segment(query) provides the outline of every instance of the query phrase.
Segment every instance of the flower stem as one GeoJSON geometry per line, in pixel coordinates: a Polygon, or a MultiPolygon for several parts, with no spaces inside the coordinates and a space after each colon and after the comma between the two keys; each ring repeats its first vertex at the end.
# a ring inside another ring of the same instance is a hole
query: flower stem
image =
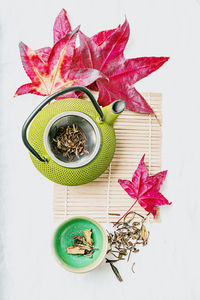
{"type": "Polygon", "coordinates": [[[130,211],[136,203],[138,200],[137,198],[133,204],[123,216],[113,225],[113,227],[117,225],[130,211]]]}

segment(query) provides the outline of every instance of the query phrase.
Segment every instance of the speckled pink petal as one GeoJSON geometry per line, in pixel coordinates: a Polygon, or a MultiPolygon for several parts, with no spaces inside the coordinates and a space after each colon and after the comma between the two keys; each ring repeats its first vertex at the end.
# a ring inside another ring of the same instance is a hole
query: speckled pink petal
{"type": "Polygon", "coordinates": [[[29,84],[25,84],[19,87],[16,92],[14,96],[14,97],[25,94],[31,93],[32,87],[32,83],[27,83],[29,84]]]}
{"type": "Polygon", "coordinates": [[[87,68],[92,68],[96,69],[101,70],[101,63],[102,57],[100,57],[101,53],[100,49],[90,38],[86,36],[83,32],[79,31],[80,48],[81,58],[82,64],[87,68]]]}
{"type": "Polygon", "coordinates": [[[151,204],[151,205],[160,206],[168,204],[168,205],[171,204],[160,192],[154,191],[152,190],[147,193],[143,195],[139,198],[139,201],[145,202],[151,204]]]}
{"type": "MultiPolygon", "coordinates": [[[[133,111],[141,113],[154,113],[152,109],[141,94],[137,92],[134,86],[134,83],[147,76],[162,66],[169,58],[167,57],[143,57],[132,59],[124,59],[124,50],[128,40],[130,32],[130,28],[126,19],[123,24],[114,30],[103,31],[91,38],[88,37],[81,32],[79,32],[81,56],[82,63],[86,67],[98,69],[106,75],[109,79],[109,81],[101,80],[96,83],[99,90],[99,94],[98,103],[103,106],[105,106],[118,99],[123,99],[126,103],[126,108],[133,111]]],[[[93,85],[89,88],[96,90],[96,85],[93,85]]]]}
{"type": "MultiPolygon", "coordinates": [[[[82,43],[85,44],[85,47],[79,47],[75,49],[75,51],[72,63],[72,68],[76,68],[80,67],[81,68],[85,66],[91,68],[93,65],[94,64],[90,62],[92,61],[85,62],[84,66],[81,59],[81,48],[84,52],[87,48],[87,52],[88,50],[92,52],[94,51],[92,50],[95,45],[92,48],[92,45],[87,45],[87,43],[91,44],[90,43],[91,40],[97,45],[102,48],[105,46],[106,46],[106,42],[107,40],[111,35],[113,33],[120,27],[119,25],[116,29],[106,30],[107,31],[102,31],[91,37],[91,39],[84,35],[82,32],[79,32],[82,43]]],[[[82,52],[83,59],[83,61],[85,57],[87,60],[88,55],[86,55],[83,53],[82,52]]],[[[90,88],[93,89],[94,85],[90,88]]],[[[95,89],[98,90],[96,85],[95,89]]],[[[95,56],[97,54],[94,54],[94,58],[95,56]]],[[[89,56],[91,55],[88,52],[89,56]]],[[[97,69],[97,65],[95,68],[97,69]]]]}
{"type": "Polygon", "coordinates": [[[49,47],[43,47],[45,48],[41,48],[37,50],[35,50],[36,53],[43,61],[45,63],[47,62],[51,51],[51,48],[49,47]]]}
{"type": "Polygon", "coordinates": [[[122,26],[120,26],[110,34],[108,38],[103,41],[104,44],[103,47],[98,46],[93,40],[94,39],[88,37],[81,32],[79,32],[81,57],[82,62],[85,67],[93,68],[97,69],[106,74],[105,71],[110,68],[110,64],[113,63],[115,64],[120,57],[123,56],[123,52],[128,41],[130,30],[127,20],[126,19],[122,26]]]}
{"type": "Polygon", "coordinates": [[[137,58],[129,59],[124,60],[123,64],[120,65],[111,76],[114,80],[115,77],[119,78],[120,81],[123,80],[126,82],[132,82],[132,85],[133,84],[145,77],[149,75],[153,72],[160,68],[164,63],[168,61],[169,57],[141,57],[137,58]]]}
{"type": "Polygon", "coordinates": [[[70,32],[71,32],[71,26],[67,16],[67,13],[65,9],[62,9],[56,19],[53,28],[53,32],[54,44],[58,42],[61,39],[67,34],[70,32]]]}
{"type": "Polygon", "coordinates": [[[137,191],[136,191],[134,186],[132,182],[128,180],[123,180],[119,179],[118,182],[121,186],[128,194],[131,197],[135,199],[137,198],[137,191]]]}
{"type": "Polygon", "coordinates": [[[123,53],[127,44],[130,34],[130,27],[128,22],[126,18],[125,21],[122,25],[117,28],[117,30],[112,33],[108,39],[104,42],[104,46],[102,49],[101,55],[103,56],[103,59],[101,67],[101,71],[107,75],[107,73],[110,69],[111,68],[111,64],[115,65],[120,63],[120,60],[124,58],[124,53],[123,53]]]}
{"type": "Polygon", "coordinates": [[[141,159],[139,164],[137,168],[132,177],[132,183],[134,187],[135,191],[135,193],[137,194],[137,198],[139,196],[140,192],[140,190],[144,181],[148,178],[148,172],[146,166],[144,162],[145,155],[143,155],[142,159],[141,159]]]}
{"type": "Polygon", "coordinates": [[[18,88],[14,96],[15,97],[20,95],[29,94],[27,93],[32,94],[43,96],[47,95],[46,94],[39,91],[37,85],[33,85],[32,83],[27,83],[29,84],[25,84],[18,88]]]}
{"type": "Polygon", "coordinates": [[[133,111],[143,113],[153,113],[152,109],[148,104],[142,95],[137,92],[133,85],[129,85],[128,81],[125,85],[124,85],[119,82],[118,83],[111,80],[110,79],[108,75],[109,81],[102,80],[98,80],[97,83],[98,88],[99,92],[98,102],[101,106],[105,106],[113,102],[114,101],[119,99],[124,100],[126,104],[126,108],[133,111]]]}
{"type": "Polygon", "coordinates": [[[152,192],[149,192],[138,199],[139,204],[146,210],[154,215],[154,219],[156,215],[156,207],[166,205],[171,205],[171,201],[170,203],[160,192],[154,191],[150,191],[152,192]]]}
{"type": "Polygon", "coordinates": [[[154,218],[156,217],[157,213],[157,206],[151,205],[150,203],[142,202],[142,200],[140,201],[138,201],[141,206],[148,212],[152,214],[154,218]]]}
{"type": "Polygon", "coordinates": [[[70,68],[84,68],[83,64],[82,63],[81,58],[80,47],[76,48],[76,50],[75,48],[73,57],[70,68]]]}
{"type": "MultiPolygon", "coordinates": [[[[71,26],[67,16],[66,10],[64,9],[62,9],[56,19],[53,28],[53,30],[54,44],[58,42],[61,39],[67,34],[70,32],[71,32],[71,26]]],[[[51,48],[49,47],[45,47],[34,51],[40,56],[40,58],[45,62],[47,62],[51,51],[51,48]]]]}
{"type": "Polygon", "coordinates": [[[149,177],[148,182],[151,183],[154,189],[155,190],[159,191],[162,185],[166,178],[167,173],[168,171],[166,170],[161,172],[160,172],[154,175],[149,177]]]}
{"type": "Polygon", "coordinates": [[[95,81],[100,78],[106,78],[104,77],[106,76],[97,70],[88,68],[85,68],[81,69],[69,69],[66,73],[64,79],[67,83],[68,79],[71,83],[71,85],[78,85],[87,86],[94,82],[95,81]]]}
{"type": "MultiPolygon", "coordinates": [[[[137,200],[132,206],[137,202],[147,211],[153,214],[155,219],[157,211],[157,206],[168,205],[172,204],[159,192],[160,187],[163,183],[166,177],[167,171],[165,171],[158,173],[153,176],[149,176],[146,166],[144,162],[145,155],[144,154],[136,170],[133,175],[132,182],[127,180],[123,180],[119,179],[118,181],[124,190],[133,198],[137,200]]],[[[129,209],[127,212],[131,210],[129,209]]]]}
{"type": "Polygon", "coordinates": [[[167,173],[167,171],[163,171],[158,173],[153,176],[150,176],[144,181],[142,186],[140,190],[140,197],[148,192],[152,190],[157,191],[159,191],[161,186],[163,183],[166,177],[167,173]]]}
{"type": "Polygon", "coordinates": [[[73,32],[68,34],[65,36],[54,45],[51,51],[48,61],[48,74],[52,76],[52,80],[54,81],[58,78],[60,77],[64,78],[66,71],[70,68],[72,61],[74,53],[76,39],[79,28],[76,28],[73,32]]]}
{"type": "MultiPolygon", "coordinates": [[[[40,95],[50,95],[61,89],[74,85],[78,85],[87,86],[97,80],[101,78],[106,78],[106,76],[99,71],[95,69],[83,68],[71,69],[71,64],[73,60],[76,38],[79,28],[77,28],[72,32],[66,35],[55,44],[51,50],[50,54],[46,63],[40,58],[39,54],[41,54],[40,51],[37,52],[30,49],[23,43],[20,44],[20,49],[22,60],[23,65],[32,82],[19,88],[15,96],[19,94],[32,93],[40,95]]],[[[74,98],[78,96],[75,92],[70,94],[66,94],[58,98],[72,97],[74,98]]]]}
{"type": "Polygon", "coordinates": [[[43,61],[34,50],[30,49],[29,47],[22,42],[19,43],[20,54],[22,62],[22,64],[26,73],[33,82],[37,82],[38,84],[38,74],[42,75],[46,73],[46,66],[43,61]]]}
{"type": "Polygon", "coordinates": [[[153,111],[142,95],[138,93],[134,87],[134,83],[144,77],[156,70],[169,59],[162,57],[159,58],[151,57],[142,59],[144,58],[126,60],[122,58],[120,59],[118,64],[111,65],[109,70],[105,73],[109,78],[109,82],[103,82],[97,83],[100,92],[98,101],[101,105],[106,106],[107,101],[112,102],[117,99],[123,99],[126,103],[126,108],[133,111],[143,113],[154,113],[153,111]],[[103,96],[107,93],[106,97],[103,96]]]}
{"type": "Polygon", "coordinates": [[[113,29],[102,31],[98,33],[91,37],[91,38],[98,46],[102,47],[106,46],[105,45],[106,40],[110,37],[111,34],[117,30],[120,26],[120,25],[115,29],[113,29]]]}

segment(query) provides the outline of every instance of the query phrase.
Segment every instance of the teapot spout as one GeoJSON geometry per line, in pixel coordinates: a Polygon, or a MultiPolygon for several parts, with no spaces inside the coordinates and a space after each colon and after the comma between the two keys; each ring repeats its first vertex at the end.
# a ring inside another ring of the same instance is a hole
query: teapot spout
{"type": "Polygon", "coordinates": [[[104,122],[109,123],[107,124],[113,125],[113,124],[117,118],[118,118],[119,114],[123,112],[126,106],[125,102],[122,100],[116,100],[116,101],[107,106],[103,108],[102,109],[102,110],[104,114],[104,122]]]}

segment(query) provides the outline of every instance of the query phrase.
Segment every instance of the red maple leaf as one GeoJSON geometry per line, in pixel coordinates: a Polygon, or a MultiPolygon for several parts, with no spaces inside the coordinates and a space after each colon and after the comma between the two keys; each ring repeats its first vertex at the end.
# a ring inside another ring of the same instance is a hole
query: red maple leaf
{"type": "MultiPolygon", "coordinates": [[[[54,44],[56,43],[66,35],[72,31],[71,26],[69,20],[67,16],[67,13],[65,9],[62,9],[56,18],[53,27],[53,40],[54,44]]],[[[46,47],[36,50],[36,52],[44,62],[47,62],[51,51],[51,48],[49,47],[46,47]]]]}
{"type": "MultiPolygon", "coordinates": [[[[76,39],[79,28],[78,28],[73,31],[67,34],[55,43],[53,47],[50,51],[45,48],[34,51],[27,46],[21,42],[19,46],[22,63],[25,71],[31,80],[32,82],[21,86],[16,92],[15,96],[16,96],[28,93],[36,94],[44,96],[50,95],[59,90],[66,87],[76,85],[88,86],[89,85],[96,80],[100,78],[105,78],[105,76],[95,69],[85,68],[71,68],[74,52],[76,39]]],[[[76,97],[76,93],[71,93],[70,97],[76,97]]],[[[63,98],[67,97],[64,94],[62,97],[63,98]]]]}
{"type": "MultiPolygon", "coordinates": [[[[70,22],[67,16],[67,13],[65,9],[62,9],[56,18],[53,27],[53,38],[54,44],[57,42],[67,34],[71,32],[72,30],[70,22]]],[[[114,29],[106,30],[100,32],[91,37],[92,40],[99,46],[103,47],[105,42],[110,35],[120,27],[120,24],[118,27],[114,29]]],[[[50,47],[46,47],[36,50],[37,54],[45,61],[47,61],[50,53],[51,49],[50,47]]],[[[73,59],[74,61],[73,65],[77,67],[79,67],[81,62],[80,49],[80,47],[79,47],[75,49],[75,54],[73,59]]]]}
{"type": "Polygon", "coordinates": [[[125,100],[127,109],[141,113],[153,113],[153,111],[146,101],[137,91],[134,86],[136,82],[152,73],[162,66],[169,58],[167,57],[146,57],[127,59],[126,60],[123,53],[128,40],[130,31],[128,22],[125,20],[124,24],[113,30],[102,32],[91,38],[88,37],[81,32],[79,32],[80,44],[80,50],[82,63],[84,66],[97,69],[106,75],[109,80],[97,80],[95,89],[94,83],[91,87],[95,90],[99,89],[99,94],[98,103],[103,106],[107,105],[115,100],[120,99],[125,100]]]}
{"type": "Polygon", "coordinates": [[[119,179],[118,182],[131,198],[136,200],[126,213],[119,219],[115,225],[130,211],[137,202],[148,212],[153,214],[155,219],[157,212],[157,206],[167,205],[171,205],[170,204],[167,199],[159,192],[160,188],[164,181],[167,175],[167,171],[163,171],[151,176],[148,175],[148,171],[146,166],[144,160],[145,155],[144,154],[136,170],[133,175],[132,181],[119,179]]]}
{"type": "Polygon", "coordinates": [[[71,26],[71,25],[68,19],[66,10],[64,9],[62,9],[56,18],[54,24],[53,29],[53,33],[54,45],[57,42],[67,34],[72,31],[71,26]]]}
{"type": "MultiPolygon", "coordinates": [[[[55,48],[60,48],[61,43],[64,49],[67,44],[69,44],[68,37],[73,35],[70,23],[65,9],[62,9],[54,22],[53,31],[53,36],[54,44],[53,48],[46,47],[36,50],[32,50],[22,43],[20,43],[20,52],[24,68],[27,74],[31,78],[32,83],[26,84],[18,89],[14,96],[29,93],[33,93],[41,95],[48,95],[66,86],[77,84],[82,84],[92,90],[99,91],[98,103],[102,106],[106,106],[115,100],[120,98],[126,102],[127,109],[141,113],[154,113],[152,109],[139,92],[135,89],[134,84],[141,79],[147,76],[162,66],[169,58],[167,57],[145,57],[129,59],[125,59],[124,54],[124,50],[128,41],[130,33],[130,29],[127,20],[121,25],[114,29],[101,31],[90,38],[79,31],[80,42],[80,46],[75,48],[75,42],[68,50],[73,49],[73,55],[70,54],[70,65],[68,62],[66,67],[62,67],[65,63],[65,57],[62,64],[56,69],[56,74],[50,74],[48,68],[49,61],[53,53],[58,57],[59,51],[55,54],[55,48]],[[31,74],[36,72],[39,78],[32,78],[31,74]],[[64,76],[64,71],[68,71],[68,75],[64,76]],[[77,74],[76,80],[74,81],[75,74],[77,74]],[[58,81],[54,82],[54,76],[58,81]],[[81,81],[77,80],[80,75],[81,81]],[[51,81],[53,76],[53,83],[53,87],[51,81]],[[83,81],[84,74],[86,78],[83,81]]],[[[63,56],[63,50],[60,53],[62,62],[63,56]]],[[[77,97],[76,93],[67,96],[72,96],[77,97]]],[[[66,97],[64,94],[62,98],[66,97]]]]}

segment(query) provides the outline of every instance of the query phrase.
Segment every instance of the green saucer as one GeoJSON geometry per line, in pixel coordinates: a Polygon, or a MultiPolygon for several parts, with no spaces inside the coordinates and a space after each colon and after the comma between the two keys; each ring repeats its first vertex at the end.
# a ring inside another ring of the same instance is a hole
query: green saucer
{"type": "Polygon", "coordinates": [[[66,270],[77,273],[82,273],[90,271],[97,267],[103,260],[106,254],[107,248],[107,237],[105,232],[102,226],[94,220],[86,217],[75,217],[69,219],[63,223],[56,229],[53,240],[53,247],[57,260],[66,270]],[[96,249],[92,257],[82,256],[73,255],[67,254],[66,248],[74,244],[73,237],[75,235],[83,235],[83,231],[90,228],[92,229],[92,234],[93,244],[96,249]]]}

